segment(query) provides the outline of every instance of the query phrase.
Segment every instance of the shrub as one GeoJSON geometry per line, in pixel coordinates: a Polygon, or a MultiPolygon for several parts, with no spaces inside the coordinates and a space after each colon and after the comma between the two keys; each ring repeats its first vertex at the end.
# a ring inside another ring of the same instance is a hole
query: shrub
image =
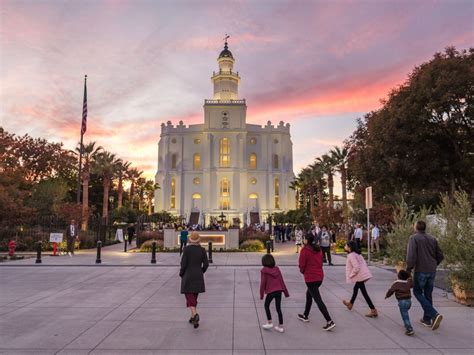
{"type": "Polygon", "coordinates": [[[240,248],[246,251],[254,252],[259,251],[261,251],[265,249],[264,243],[260,240],[256,239],[249,239],[240,244],[240,248]]]}
{"type": "Polygon", "coordinates": [[[455,191],[453,201],[446,195],[441,195],[441,201],[437,211],[438,217],[434,229],[445,258],[444,262],[449,272],[449,276],[450,280],[458,285],[461,290],[474,290],[474,278],[473,274],[474,266],[474,257],[471,249],[474,244],[474,220],[472,219],[471,206],[468,194],[463,191],[455,191]]]}
{"type": "Polygon", "coordinates": [[[255,231],[250,228],[245,229],[247,230],[241,230],[239,233],[239,242],[242,243],[249,240],[260,240],[264,245],[266,241],[270,240],[270,236],[267,232],[263,232],[259,230],[255,231]]]}
{"type": "Polygon", "coordinates": [[[406,255],[408,240],[410,236],[414,234],[413,226],[416,221],[421,219],[425,220],[430,210],[423,208],[417,213],[415,213],[410,211],[405,201],[403,199],[396,207],[393,218],[394,222],[394,225],[391,232],[387,234],[386,238],[387,244],[387,253],[394,264],[402,263],[406,263],[406,255]]]}
{"type": "Polygon", "coordinates": [[[157,240],[163,241],[164,237],[163,232],[159,231],[143,231],[138,234],[136,240],[137,247],[140,248],[143,243],[148,240],[152,240],[153,239],[159,241],[157,240]]]}
{"type": "Polygon", "coordinates": [[[140,249],[141,252],[151,252],[152,250],[152,243],[155,242],[156,242],[157,251],[161,251],[163,250],[164,242],[161,240],[155,240],[151,239],[146,241],[141,244],[140,249]]]}

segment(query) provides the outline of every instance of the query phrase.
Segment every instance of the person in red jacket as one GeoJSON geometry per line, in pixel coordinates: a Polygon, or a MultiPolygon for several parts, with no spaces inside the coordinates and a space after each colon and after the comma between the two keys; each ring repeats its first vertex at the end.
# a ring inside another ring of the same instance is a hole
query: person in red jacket
{"type": "Polygon", "coordinates": [[[335,327],[335,323],[333,322],[323,301],[320,294],[319,289],[322,283],[324,277],[323,268],[323,260],[321,248],[317,243],[314,236],[310,234],[305,241],[305,245],[301,251],[299,258],[299,266],[300,272],[304,275],[304,279],[307,286],[305,310],[303,314],[298,314],[298,319],[304,322],[309,322],[308,317],[311,309],[313,298],[327,323],[323,328],[324,330],[329,331],[335,327]]]}
{"type": "Polygon", "coordinates": [[[281,333],[284,333],[283,322],[283,316],[281,310],[281,305],[282,293],[284,293],[285,297],[289,297],[289,293],[285,284],[280,270],[276,265],[274,257],[270,254],[267,254],[262,257],[261,281],[260,288],[260,298],[262,301],[265,293],[266,295],[264,306],[267,318],[267,324],[263,324],[262,328],[269,330],[273,328],[272,318],[269,306],[274,298],[279,321],[279,325],[274,327],[275,330],[281,333]]]}

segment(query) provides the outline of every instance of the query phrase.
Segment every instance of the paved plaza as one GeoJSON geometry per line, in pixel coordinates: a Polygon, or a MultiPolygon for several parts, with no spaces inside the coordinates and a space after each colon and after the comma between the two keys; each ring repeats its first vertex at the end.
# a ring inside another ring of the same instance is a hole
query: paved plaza
{"type": "Polygon", "coordinates": [[[285,325],[285,334],[263,330],[260,326],[265,320],[263,302],[259,298],[259,274],[261,253],[214,253],[214,262],[206,274],[206,293],[200,295],[198,308],[201,316],[201,325],[196,331],[188,322],[189,312],[185,307],[184,296],[179,294],[180,281],[178,274],[179,255],[175,253],[158,253],[156,265],[150,265],[150,254],[134,253],[123,253],[121,244],[103,249],[103,264],[95,266],[95,251],[81,251],[74,257],[44,257],[42,265],[34,265],[35,258],[0,264],[0,354],[256,354],[474,354],[474,311],[448,299],[444,291],[436,288],[434,298],[435,305],[445,318],[439,329],[434,332],[418,323],[422,313],[416,299],[410,314],[415,330],[414,337],[406,337],[395,299],[384,300],[385,293],[395,276],[394,272],[371,266],[374,278],[368,282],[368,290],[380,314],[376,320],[364,317],[367,308],[360,294],[352,311],[345,309],[340,300],[350,298],[351,286],[345,283],[345,257],[335,256],[337,266],[325,267],[325,278],[321,292],[337,327],[331,332],[325,332],[320,328],[326,323],[314,304],[309,323],[302,323],[295,316],[304,309],[305,285],[296,265],[297,255],[292,248],[278,246],[275,254],[291,295],[282,302],[285,325]]]}

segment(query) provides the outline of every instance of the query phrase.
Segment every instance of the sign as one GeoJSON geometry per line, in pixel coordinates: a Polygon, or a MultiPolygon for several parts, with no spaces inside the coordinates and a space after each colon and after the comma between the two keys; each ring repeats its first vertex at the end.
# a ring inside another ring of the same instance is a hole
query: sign
{"type": "Polygon", "coordinates": [[[117,228],[116,233],[115,239],[121,242],[125,241],[124,240],[123,229],[118,229],[117,228]]]}
{"type": "Polygon", "coordinates": [[[372,187],[370,186],[365,189],[365,201],[366,209],[371,209],[373,205],[372,204],[372,187]]]}
{"type": "Polygon", "coordinates": [[[49,241],[55,243],[61,243],[63,240],[63,233],[50,233],[50,237],[49,241]]]}

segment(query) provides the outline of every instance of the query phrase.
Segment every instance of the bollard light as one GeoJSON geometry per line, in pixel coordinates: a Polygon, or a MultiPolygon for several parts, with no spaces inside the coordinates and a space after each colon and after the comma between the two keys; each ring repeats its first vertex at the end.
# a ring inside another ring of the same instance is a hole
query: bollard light
{"type": "Polygon", "coordinates": [[[97,243],[97,253],[96,264],[101,264],[101,252],[102,242],[99,240],[97,243]]]}
{"type": "Polygon", "coordinates": [[[42,263],[41,255],[42,249],[42,241],[39,241],[37,244],[37,257],[35,263],[38,264],[42,263]]]}
{"type": "Polygon", "coordinates": [[[156,264],[156,243],[154,240],[152,243],[152,253],[151,264],[156,264]]]}
{"type": "Polygon", "coordinates": [[[212,241],[209,241],[208,244],[208,256],[209,254],[208,259],[209,263],[213,263],[212,254],[212,241]]]}

